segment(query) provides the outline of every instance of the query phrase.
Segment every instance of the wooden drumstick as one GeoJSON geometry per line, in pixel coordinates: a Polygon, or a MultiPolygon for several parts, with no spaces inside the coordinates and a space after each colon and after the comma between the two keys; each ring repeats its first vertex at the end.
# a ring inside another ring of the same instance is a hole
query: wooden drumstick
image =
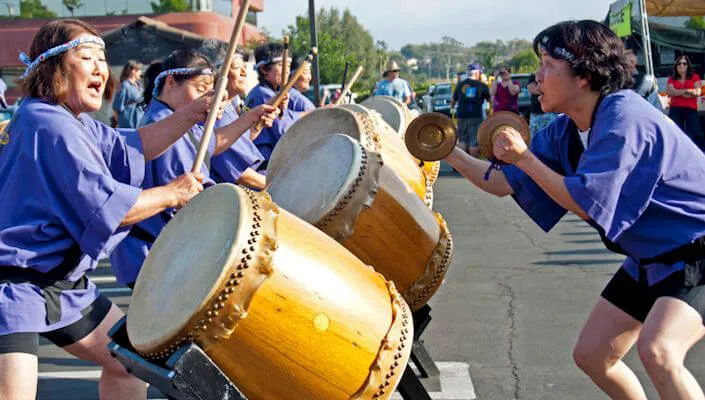
{"type": "MultiPolygon", "coordinates": [[[[289,70],[289,65],[288,61],[289,55],[289,37],[287,34],[283,39],[282,65],[282,72],[281,79],[280,88],[284,88],[288,80],[289,70]]],[[[285,116],[282,112],[279,117],[281,119],[285,116]]]]}
{"type": "MultiPolygon", "coordinates": [[[[317,54],[317,50],[314,46],[311,50],[309,54],[297,69],[288,81],[286,85],[282,87],[278,94],[266,103],[276,108],[280,105],[289,91],[304,72],[305,67],[309,65],[313,60],[314,56],[317,54]]],[[[255,136],[263,129],[264,123],[260,120],[251,128],[251,134],[255,136]]]]}
{"type": "Polygon", "coordinates": [[[209,113],[207,117],[202,138],[200,143],[198,152],[191,171],[195,173],[199,171],[207,153],[209,143],[212,137],[214,127],[218,114],[218,110],[223,100],[223,96],[225,93],[228,80],[228,74],[234,54],[236,50],[249,8],[250,0],[243,0],[230,39],[228,51],[223,64],[218,74],[215,91],[214,100],[209,113]]]}
{"type": "Polygon", "coordinates": [[[350,90],[351,88],[362,73],[364,69],[362,66],[358,66],[357,70],[356,71],[349,82],[346,85],[341,93],[340,97],[335,101],[334,105],[336,105],[336,106],[341,104],[344,98],[350,90]]]}

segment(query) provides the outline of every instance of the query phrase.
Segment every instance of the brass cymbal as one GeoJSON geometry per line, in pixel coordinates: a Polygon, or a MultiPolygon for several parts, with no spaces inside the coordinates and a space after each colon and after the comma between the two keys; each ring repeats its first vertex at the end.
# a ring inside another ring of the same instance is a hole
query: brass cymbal
{"type": "Polygon", "coordinates": [[[441,160],[451,153],[456,144],[457,138],[457,132],[452,120],[444,115],[439,113],[428,113],[420,116],[413,120],[406,129],[405,138],[406,145],[410,153],[415,157],[423,161],[432,161],[441,160]]]}
{"type": "Polygon", "coordinates": [[[481,124],[478,130],[477,140],[482,155],[489,159],[494,158],[493,149],[494,138],[502,126],[508,126],[519,132],[526,143],[530,143],[531,138],[531,134],[529,126],[526,122],[523,117],[515,113],[507,111],[501,111],[492,114],[481,124]]]}

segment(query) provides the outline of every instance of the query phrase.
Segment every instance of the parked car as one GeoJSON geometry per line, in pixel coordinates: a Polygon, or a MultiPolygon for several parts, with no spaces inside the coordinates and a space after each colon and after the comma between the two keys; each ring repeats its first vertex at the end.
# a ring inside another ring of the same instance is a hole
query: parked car
{"type": "Polygon", "coordinates": [[[438,112],[450,116],[451,112],[450,109],[450,105],[452,94],[452,87],[450,83],[441,83],[429,87],[428,92],[423,98],[424,111],[429,112],[438,112]]]}
{"type": "Polygon", "coordinates": [[[518,81],[521,87],[520,92],[518,97],[518,101],[519,113],[523,115],[528,116],[530,112],[531,102],[531,96],[529,92],[527,87],[529,83],[530,74],[522,73],[524,74],[512,74],[511,77],[512,81],[518,81]]]}

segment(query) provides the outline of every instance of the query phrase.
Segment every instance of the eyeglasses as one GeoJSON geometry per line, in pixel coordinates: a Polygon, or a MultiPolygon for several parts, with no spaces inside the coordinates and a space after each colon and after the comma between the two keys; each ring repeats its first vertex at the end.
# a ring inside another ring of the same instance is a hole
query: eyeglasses
{"type": "Polygon", "coordinates": [[[675,65],[686,65],[687,67],[688,63],[686,62],[679,62],[675,65]]]}

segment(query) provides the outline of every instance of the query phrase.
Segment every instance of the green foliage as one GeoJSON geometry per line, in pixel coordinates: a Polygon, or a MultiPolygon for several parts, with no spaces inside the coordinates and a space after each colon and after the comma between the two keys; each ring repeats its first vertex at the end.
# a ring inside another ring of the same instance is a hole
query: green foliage
{"type": "Polygon", "coordinates": [[[692,29],[705,30],[705,16],[691,16],[685,23],[685,27],[692,29]]]}
{"type": "Polygon", "coordinates": [[[16,15],[12,17],[8,16],[0,16],[0,20],[5,19],[20,19],[43,18],[52,18],[56,17],[56,13],[49,10],[47,8],[40,0],[21,0],[19,4],[20,6],[20,15],[18,16],[16,15]]]}
{"type": "Polygon", "coordinates": [[[72,16],[74,16],[76,10],[82,7],[84,4],[82,0],[62,0],[62,4],[68,9],[72,16]]]}
{"type": "MultiPolygon", "coordinates": [[[[369,90],[379,78],[379,66],[386,61],[379,58],[386,52],[386,45],[375,44],[371,35],[359,22],[355,16],[347,9],[341,14],[337,8],[333,7],[328,10],[322,9],[317,14],[317,28],[321,84],[342,83],[345,63],[350,62],[348,79],[359,64],[364,67],[365,71],[354,87],[353,91],[369,90]]],[[[289,25],[284,34],[290,36],[290,51],[297,56],[303,56],[308,53],[311,47],[310,29],[308,16],[297,16],[294,25],[289,25]]]]}
{"type": "MultiPolygon", "coordinates": [[[[401,69],[401,77],[409,81],[417,93],[424,92],[431,82],[444,81],[446,77],[453,81],[456,72],[465,70],[468,62],[479,62],[490,75],[500,64],[510,64],[516,72],[535,72],[539,61],[533,53],[531,41],[521,39],[489,41],[480,42],[470,47],[451,37],[443,37],[440,42],[417,44],[408,44],[402,47],[399,52],[390,51],[386,42],[374,39],[347,8],[341,13],[338,8],[333,7],[327,10],[322,8],[317,15],[317,27],[321,84],[341,83],[346,61],[350,63],[350,71],[354,71],[358,65],[364,65],[365,72],[353,89],[361,96],[367,96],[374,85],[381,77],[383,69],[388,61],[396,61],[401,69]],[[415,58],[415,64],[407,62],[415,58]]],[[[294,23],[281,33],[290,37],[290,49],[293,54],[303,57],[311,48],[309,20],[307,16],[297,16],[294,23]]]]}
{"type": "Polygon", "coordinates": [[[539,64],[539,60],[538,58],[532,49],[525,49],[519,53],[514,56],[508,63],[512,68],[513,71],[517,73],[534,73],[538,70],[539,64]]]}
{"type": "Polygon", "coordinates": [[[188,0],[158,0],[158,3],[150,2],[152,9],[153,13],[158,14],[168,13],[173,12],[182,12],[190,10],[190,4],[188,0]]]}

